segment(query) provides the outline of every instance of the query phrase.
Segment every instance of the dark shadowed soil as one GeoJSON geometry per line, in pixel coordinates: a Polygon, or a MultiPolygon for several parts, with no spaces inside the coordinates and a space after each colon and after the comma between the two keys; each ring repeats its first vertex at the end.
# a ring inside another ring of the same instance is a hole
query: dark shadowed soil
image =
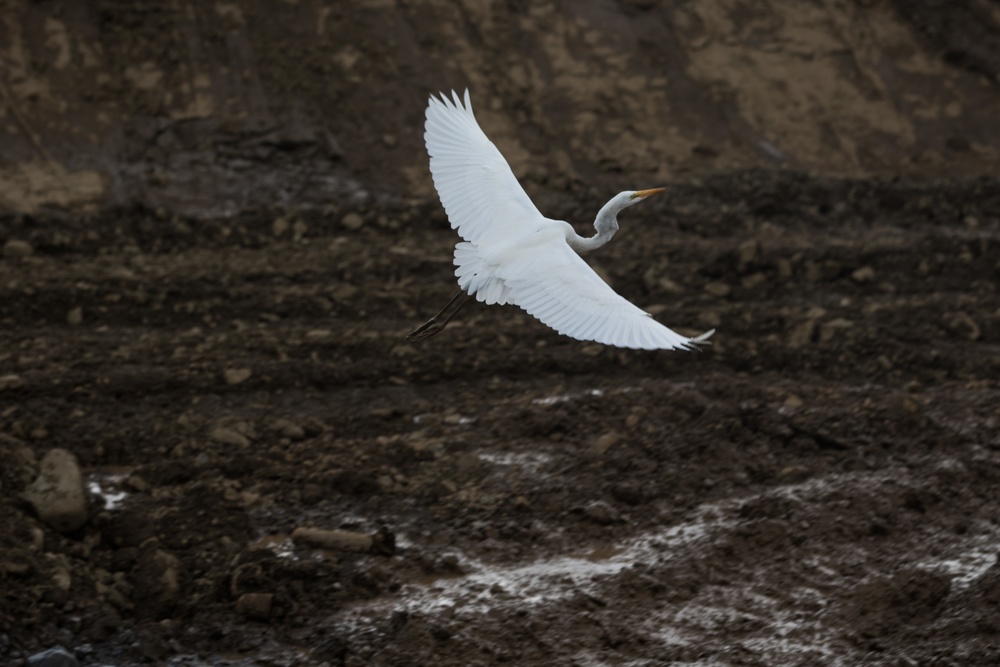
{"type": "MultiPolygon", "coordinates": [[[[416,347],[401,338],[451,296],[450,232],[437,206],[372,210],[348,227],[321,214],[249,215],[221,222],[196,222],[130,209],[79,224],[7,218],[0,233],[30,242],[34,255],[0,263],[4,379],[0,629],[10,661],[60,642],[87,660],[115,663],[400,665],[919,664],[986,665],[1000,661],[1000,410],[1000,294],[1000,182],[989,180],[920,187],[809,178],[789,173],[749,172],[682,186],[623,215],[621,235],[592,259],[618,290],[684,332],[718,328],[714,346],[701,354],[623,351],[561,338],[515,308],[469,307],[448,331],[416,347]],[[54,446],[72,450],[105,503],[82,531],[64,537],[36,520],[19,497],[42,452],[54,446]],[[290,535],[298,527],[344,530],[324,549],[290,535]]],[[[602,203],[596,199],[560,213],[577,220],[602,203]]]]}

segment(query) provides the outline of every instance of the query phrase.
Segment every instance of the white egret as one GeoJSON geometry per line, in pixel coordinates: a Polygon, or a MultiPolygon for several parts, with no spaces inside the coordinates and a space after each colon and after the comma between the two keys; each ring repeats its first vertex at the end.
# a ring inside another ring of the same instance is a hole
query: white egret
{"type": "Polygon", "coordinates": [[[454,260],[460,291],[437,315],[406,337],[415,343],[441,331],[471,294],[485,304],[515,304],[556,331],[576,339],[629,348],[650,349],[688,349],[705,343],[715,329],[693,338],[680,336],[622,297],[606,284],[577,253],[591,251],[607,243],[618,230],[617,213],[665,189],[661,188],[621,192],[601,208],[595,219],[596,236],[580,237],[568,222],[544,218],[523,190],[502,155],[477,124],[467,89],[463,102],[453,90],[451,98],[431,96],[426,112],[425,137],[434,184],[452,226],[464,240],[456,245],[454,260]]]}

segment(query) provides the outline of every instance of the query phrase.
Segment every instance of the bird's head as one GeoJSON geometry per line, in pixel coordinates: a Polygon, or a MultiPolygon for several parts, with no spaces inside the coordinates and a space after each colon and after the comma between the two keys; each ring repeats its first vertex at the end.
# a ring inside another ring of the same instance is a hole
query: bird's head
{"type": "Polygon", "coordinates": [[[601,240],[593,247],[598,247],[609,240],[618,230],[617,214],[627,207],[634,205],[655,194],[665,191],[667,188],[655,188],[639,191],[622,191],[606,203],[598,213],[594,225],[598,233],[596,238],[601,240]]]}
{"type": "Polygon", "coordinates": [[[659,187],[661,188],[655,188],[637,191],[627,191],[621,194],[625,197],[627,206],[633,205],[653,195],[657,194],[666,190],[667,188],[659,187]]]}

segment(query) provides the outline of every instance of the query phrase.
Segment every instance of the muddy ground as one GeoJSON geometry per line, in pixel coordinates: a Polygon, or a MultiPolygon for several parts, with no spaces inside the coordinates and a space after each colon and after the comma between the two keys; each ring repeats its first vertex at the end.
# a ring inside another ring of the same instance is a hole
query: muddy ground
{"type": "Polygon", "coordinates": [[[1000,665],[1000,171],[1000,7],[995,0],[873,2],[403,2],[90,2],[9,0],[0,25],[0,663],[21,666],[40,651],[62,645],[83,665],[728,665],[1000,665]],[[403,338],[453,296],[452,233],[434,196],[421,140],[422,114],[430,91],[470,86],[477,114],[543,212],[586,228],[601,205],[617,190],[670,185],[670,191],[625,212],[615,242],[587,258],[618,291],[673,328],[692,335],[715,327],[714,346],[697,353],[624,351],[560,337],[517,309],[469,305],[443,334],[414,347],[403,338]],[[44,456],[58,448],[74,454],[85,477],[89,505],[79,527],[46,523],[30,501],[44,456]]]}
{"type": "MultiPolygon", "coordinates": [[[[627,211],[619,237],[592,259],[616,288],[669,324],[692,333],[716,326],[715,346],[701,353],[623,351],[561,338],[515,308],[471,306],[440,336],[413,347],[402,336],[451,296],[450,233],[437,206],[385,209],[345,221],[314,214],[195,222],[142,210],[112,212],[80,224],[23,218],[3,220],[2,232],[31,243],[33,255],[1,262],[4,382],[2,503],[3,649],[10,660],[61,643],[90,663],[409,665],[912,664],[985,665],[1000,661],[1000,513],[1000,294],[1000,183],[991,179],[924,187],[817,179],[789,173],[748,172],[675,187],[666,197],[627,211]],[[85,528],[64,536],[38,521],[19,497],[43,452],[55,446],[74,451],[102,502],[85,528]],[[297,527],[343,529],[363,539],[328,550],[289,537],[297,527]]],[[[588,199],[562,213],[577,220],[602,202],[588,199]]]]}

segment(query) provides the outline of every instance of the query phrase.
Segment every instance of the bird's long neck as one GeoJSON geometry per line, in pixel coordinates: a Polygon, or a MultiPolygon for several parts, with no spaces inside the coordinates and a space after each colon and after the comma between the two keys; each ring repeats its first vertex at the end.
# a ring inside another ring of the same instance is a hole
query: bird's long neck
{"type": "Polygon", "coordinates": [[[596,217],[594,224],[597,234],[591,237],[582,237],[574,233],[568,240],[571,247],[578,252],[587,252],[600,247],[610,241],[618,230],[617,215],[625,206],[616,197],[602,207],[596,217]]]}

